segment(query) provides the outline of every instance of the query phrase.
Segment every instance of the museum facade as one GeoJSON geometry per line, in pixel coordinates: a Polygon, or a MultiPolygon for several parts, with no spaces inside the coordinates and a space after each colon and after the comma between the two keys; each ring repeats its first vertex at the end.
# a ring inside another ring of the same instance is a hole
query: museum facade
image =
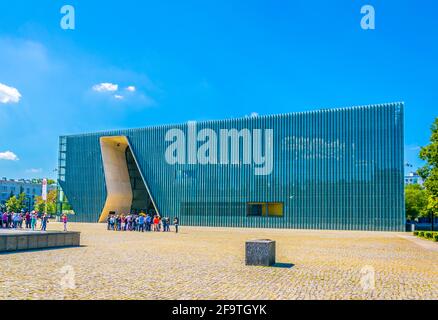
{"type": "Polygon", "coordinates": [[[217,121],[191,122],[184,124],[159,126],[66,136],[60,136],[59,165],[59,183],[75,213],[70,221],[85,222],[105,222],[110,213],[123,214],[142,212],[180,218],[180,224],[194,226],[314,229],[403,231],[405,227],[404,196],[404,150],[403,103],[384,104],[293,113],[280,115],[250,117],[217,121]]]}

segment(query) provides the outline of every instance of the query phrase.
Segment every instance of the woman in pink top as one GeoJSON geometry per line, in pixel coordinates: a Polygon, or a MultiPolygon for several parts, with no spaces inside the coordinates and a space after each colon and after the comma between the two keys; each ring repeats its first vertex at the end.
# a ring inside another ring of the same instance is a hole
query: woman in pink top
{"type": "Polygon", "coordinates": [[[66,233],[67,229],[67,224],[68,220],[67,215],[64,214],[61,219],[64,225],[64,230],[66,233]]]}

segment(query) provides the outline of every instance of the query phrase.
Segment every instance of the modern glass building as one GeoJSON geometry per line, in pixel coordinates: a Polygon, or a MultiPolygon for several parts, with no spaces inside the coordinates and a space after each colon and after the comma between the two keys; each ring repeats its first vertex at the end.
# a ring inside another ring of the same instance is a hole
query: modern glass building
{"type": "Polygon", "coordinates": [[[110,213],[123,214],[142,211],[172,217],[178,216],[183,225],[204,226],[358,230],[403,231],[405,227],[404,198],[404,168],[403,103],[385,104],[226,120],[111,131],[60,137],[59,182],[75,213],[71,220],[81,222],[104,222],[110,213]]]}

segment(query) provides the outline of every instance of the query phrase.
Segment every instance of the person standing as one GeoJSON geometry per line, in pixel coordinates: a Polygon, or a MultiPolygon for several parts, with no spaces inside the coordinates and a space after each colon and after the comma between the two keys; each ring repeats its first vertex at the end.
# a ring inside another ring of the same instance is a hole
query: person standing
{"type": "Polygon", "coordinates": [[[12,228],[13,226],[13,214],[14,213],[10,212],[8,214],[8,218],[7,225],[8,223],[8,228],[12,228]]]}
{"type": "Polygon", "coordinates": [[[158,215],[158,222],[157,229],[158,227],[158,232],[161,232],[162,223],[162,219],[160,215],[158,215]]]}
{"type": "Polygon", "coordinates": [[[41,218],[41,229],[42,231],[46,231],[48,221],[48,217],[47,214],[43,214],[43,216],[41,218]]]}
{"type": "Polygon", "coordinates": [[[145,218],[145,230],[146,232],[150,231],[150,223],[151,219],[149,214],[147,214],[145,218]]]}
{"type": "Polygon", "coordinates": [[[145,223],[144,217],[145,216],[141,215],[139,217],[139,231],[144,232],[144,221],[145,223]]]}
{"type": "Polygon", "coordinates": [[[117,219],[117,231],[122,231],[122,215],[118,215],[116,221],[117,219]]]}
{"type": "Polygon", "coordinates": [[[127,219],[126,217],[126,222],[127,226],[126,227],[127,231],[132,231],[132,214],[128,214],[127,219]]]}
{"type": "Polygon", "coordinates": [[[140,216],[136,215],[135,218],[135,222],[136,228],[135,226],[135,231],[140,231],[140,216]]]}
{"type": "Polygon", "coordinates": [[[153,222],[154,227],[153,228],[155,232],[158,232],[159,230],[159,219],[157,215],[155,215],[153,222]]]}
{"type": "Polygon", "coordinates": [[[31,215],[31,230],[34,231],[36,227],[37,221],[37,215],[34,211],[31,215]]]}
{"type": "Polygon", "coordinates": [[[162,224],[163,232],[166,232],[167,228],[166,224],[167,222],[166,217],[165,217],[161,220],[162,224]]]}
{"type": "Polygon", "coordinates": [[[165,218],[167,219],[166,222],[167,228],[167,232],[168,232],[172,231],[170,229],[171,222],[170,219],[170,217],[165,218]]]}
{"type": "Polygon", "coordinates": [[[111,215],[110,218],[110,230],[115,231],[115,219],[114,215],[111,215]]]}
{"type": "Polygon", "coordinates": [[[174,224],[176,233],[180,232],[179,231],[179,219],[180,218],[176,217],[174,219],[174,224]]]}
{"type": "Polygon", "coordinates": [[[121,231],[125,231],[125,216],[123,213],[120,219],[121,221],[121,231]]]}
{"type": "Polygon", "coordinates": [[[4,212],[2,218],[2,223],[4,228],[6,229],[9,227],[7,226],[8,220],[8,216],[7,212],[4,212]]]}
{"type": "Polygon", "coordinates": [[[65,213],[62,217],[62,221],[64,226],[64,232],[67,232],[67,227],[68,219],[66,214],[65,213]]]}
{"type": "Polygon", "coordinates": [[[29,212],[26,212],[25,217],[25,227],[26,229],[30,229],[31,227],[31,217],[29,212]]]}
{"type": "Polygon", "coordinates": [[[164,220],[164,231],[166,232],[170,232],[170,219],[169,217],[165,217],[164,220]]]}
{"type": "Polygon", "coordinates": [[[16,211],[13,215],[13,228],[16,229],[18,228],[19,224],[19,215],[16,211]]]}

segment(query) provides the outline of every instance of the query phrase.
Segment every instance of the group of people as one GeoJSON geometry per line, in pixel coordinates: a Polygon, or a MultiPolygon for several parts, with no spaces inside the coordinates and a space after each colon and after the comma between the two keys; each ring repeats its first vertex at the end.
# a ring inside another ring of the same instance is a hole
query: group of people
{"type": "MultiPolygon", "coordinates": [[[[123,215],[125,214],[116,215],[112,214],[108,216],[107,223],[107,229],[114,231],[127,231],[150,232],[170,232],[171,221],[169,217],[162,218],[158,215],[147,215],[142,213],[140,214],[135,214],[123,215]]],[[[173,225],[175,228],[175,232],[178,233],[179,223],[179,218],[175,217],[173,221],[173,225]]]]}
{"type": "MultiPolygon", "coordinates": [[[[34,231],[38,229],[38,221],[40,221],[39,231],[46,231],[49,221],[49,217],[47,214],[34,211],[30,212],[23,212],[0,212],[0,228],[5,229],[25,229],[34,231]]],[[[67,223],[68,219],[66,215],[61,216],[61,220],[64,224],[64,231],[67,231],[67,223]]]]}

